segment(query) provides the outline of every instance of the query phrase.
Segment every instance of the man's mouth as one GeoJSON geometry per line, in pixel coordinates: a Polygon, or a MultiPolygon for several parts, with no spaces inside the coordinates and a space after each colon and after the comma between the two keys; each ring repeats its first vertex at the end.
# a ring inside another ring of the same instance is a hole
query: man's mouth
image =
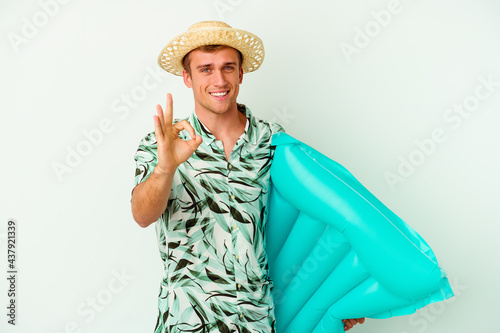
{"type": "Polygon", "coordinates": [[[230,91],[221,91],[217,92],[210,92],[209,94],[212,96],[219,98],[225,97],[228,93],[230,91]]]}

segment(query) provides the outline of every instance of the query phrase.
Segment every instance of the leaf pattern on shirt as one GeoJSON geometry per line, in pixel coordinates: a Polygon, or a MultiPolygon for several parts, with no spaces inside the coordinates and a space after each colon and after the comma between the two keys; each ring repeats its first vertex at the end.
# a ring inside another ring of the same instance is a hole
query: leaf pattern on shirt
{"type": "MultiPolygon", "coordinates": [[[[199,120],[194,113],[187,119],[204,141],[195,153],[177,169],[166,211],[155,224],[158,245],[165,271],[158,298],[158,317],[154,333],[179,332],[274,332],[274,307],[271,292],[273,282],[269,280],[264,231],[267,220],[267,202],[270,178],[269,170],[272,158],[271,135],[284,130],[279,125],[261,120],[253,116],[250,110],[242,105],[238,109],[248,117],[245,131],[238,140],[227,161],[222,145],[199,120]]],[[[153,171],[157,163],[156,139],[153,131],[142,140],[135,156],[136,166],[135,184],[145,181],[153,171]]],[[[179,136],[183,139],[189,139],[189,135],[184,130],[179,136]]]]}

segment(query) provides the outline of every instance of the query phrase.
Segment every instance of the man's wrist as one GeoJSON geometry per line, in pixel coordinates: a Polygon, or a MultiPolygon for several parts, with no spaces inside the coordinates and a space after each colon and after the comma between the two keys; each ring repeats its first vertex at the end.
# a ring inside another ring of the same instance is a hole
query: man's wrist
{"type": "Polygon", "coordinates": [[[153,174],[158,177],[164,178],[168,178],[173,177],[177,168],[171,169],[172,170],[167,170],[162,168],[158,165],[156,165],[153,171],[153,174]]]}

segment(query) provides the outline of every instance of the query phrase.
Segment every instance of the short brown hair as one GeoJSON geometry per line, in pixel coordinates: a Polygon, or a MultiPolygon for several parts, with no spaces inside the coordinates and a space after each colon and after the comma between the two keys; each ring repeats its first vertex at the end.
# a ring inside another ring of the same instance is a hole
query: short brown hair
{"type": "MultiPolygon", "coordinates": [[[[190,62],[190,56],[191,52],[195,50],[199,50],[203,52],[212,53],[214,53],[222,49],[228,48],[232,48],[232,47],[225,45],[205,45],[197,48],[191,51],[187,54],[186,54],[182,60],[182,63],[184,68],[188,73],[191,77],[190,62]]],[[[239,50],[235,49],[238,53],[239,59],[239,64],[240,68],[243,62],[243,56],[241,52],[239,50]]]]}

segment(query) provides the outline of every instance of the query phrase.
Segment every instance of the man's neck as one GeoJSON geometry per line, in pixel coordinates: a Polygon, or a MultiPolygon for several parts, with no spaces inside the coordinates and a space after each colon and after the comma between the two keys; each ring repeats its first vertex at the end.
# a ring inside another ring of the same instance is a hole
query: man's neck
{"type": "Polygon", "coordinates": [[[242,113],[238,110],[237,105],[229,111],[222,114],[218,114],[205,110],[195,110],[197,116],[200,120],[218,140],[224,141],[228,139],[236,141],[241,135],[244,132],[246,123],[246,115],[242,113]]]}

